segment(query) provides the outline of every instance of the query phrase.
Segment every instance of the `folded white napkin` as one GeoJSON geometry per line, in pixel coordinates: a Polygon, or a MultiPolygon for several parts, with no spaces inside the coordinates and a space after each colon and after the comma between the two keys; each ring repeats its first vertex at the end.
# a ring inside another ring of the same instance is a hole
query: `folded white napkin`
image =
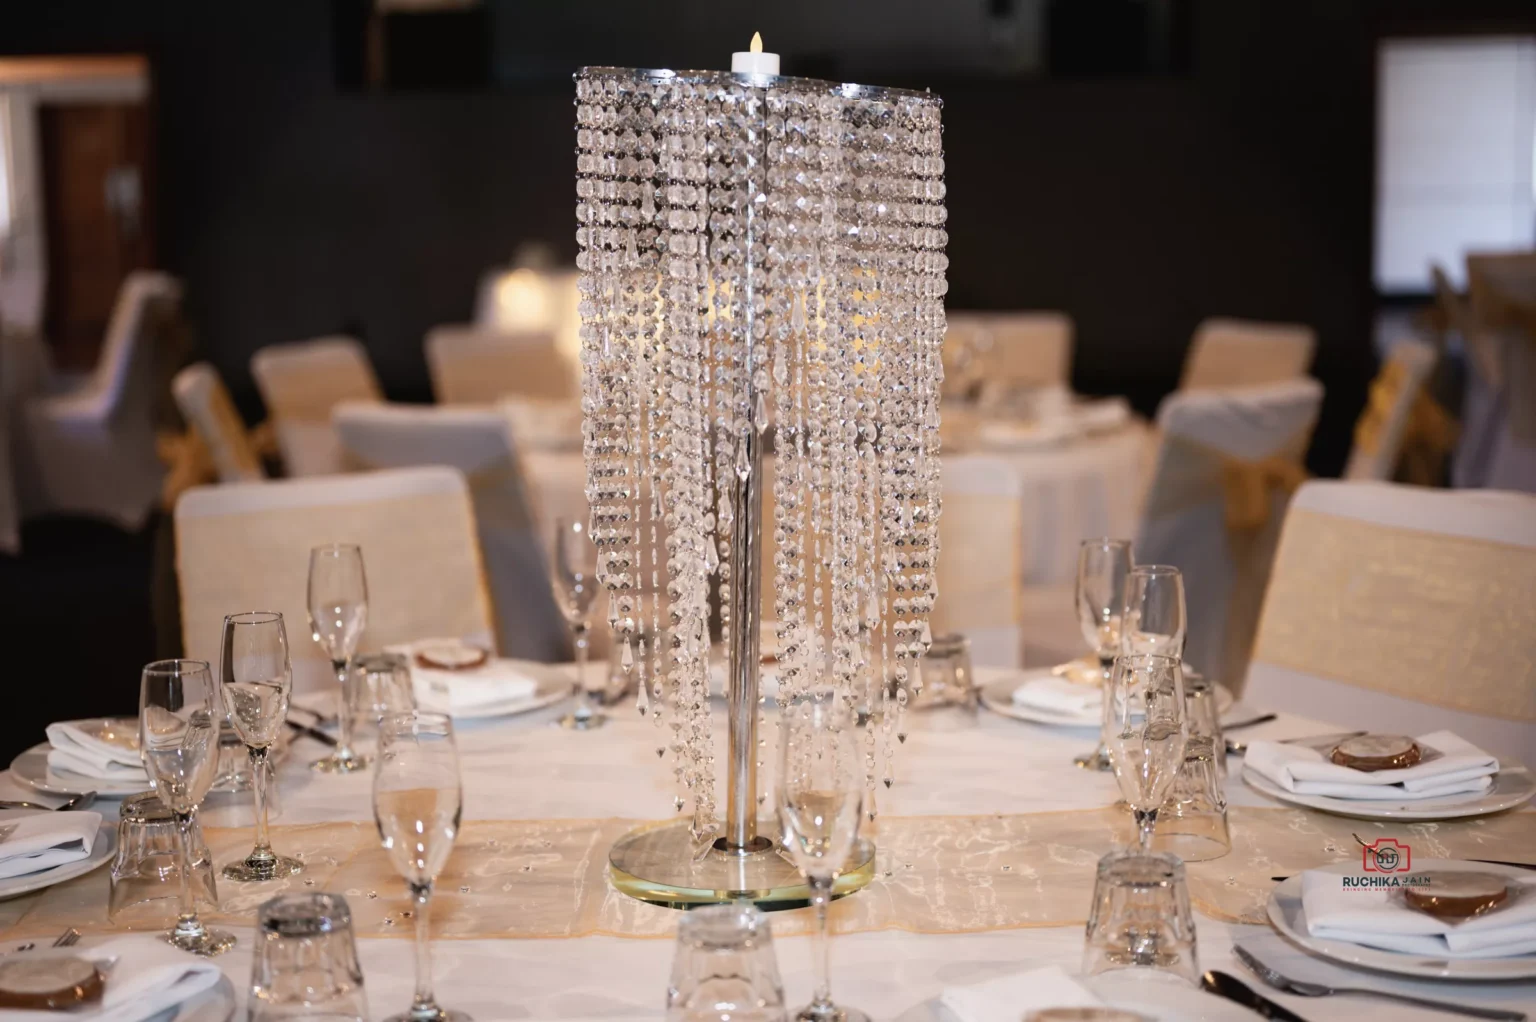
{"type": "Polygon", "coordinates": [[[61,812],[44,812],[26,816],[0,819],[0,879],[22,876],[84,859],[89,855],[102,819],[99,813],[92,811],[65,811],[61,812]]]}
{"type": "MultiPolygon", "coordinates": [[[[1505,907],[1463,922],[1448,921],[1408,907],[1394,889],[1346,887],[1340,874],[1313,869],[1302,874],[1302,900],[1309,932],[1313,937],[1341,940],[1405,953],[1452,958],[1502,958],[1536,952],[1536,884],[1511,878],[1521,889],[1505,907]]],[[[1486,867],[1468,862],[1460,868],[1475,871],[1486,867]]],[[[1416,874],[1412,872],[1386,875],[1406,878],[1416,874]]]]}
{"type": "Polygon", "coordinates": [[[414,658],[415,651],[425,647],[457,644],[457,639],[427,639],[415,643],[392,647],[389,651],[403,653],[409,658],[415,695],[419,706],[424,709],[451,715],[467,713],[495,705],[533,697],[537,689],[537,680],[520,671],[512,661],[492,657],[479,667],[457,670],[425,668],[414,658]]]}
{"type": "Polygon", "coordinates": [[[105,780],[142,781],[147,785],[148,779],[138,751],[105,741],[81,728],[74,722],[60,722],[48,725],[45,731],[51,747],[47,760],[50,768],[105,780]]]}
{"type": "Polygon", "coordinates": [[[1323,752],[1300,745],[1258,740],[1249,744],[1244,764],[1288,791],[1300,794],[1364,800],[1418,800],[1487,789],[1498,769],[1498,759],[1446,730],[1417,737],[1419,745],[1443,753],[1438,757],[1408,768],[1368,772],[1333,764],[1323,752]]]}
{"type": "Polygon", "coordinates": [[[209,990],[219,982],[222,973],[218,965],[170,946],[156,936],[140,934],[119,937],[90,948],[23,952],[30,955],[70,954],[90,959],[106,970],[106,981],[101,1002],[91,1009],[66,1013],[39,1011],[9,1011],[4,1014],[8,1022],[57,1022],[62,1016],[78,1022],[142,1022],[209,990]]]}
{"type": "Polygon", "coordinates": [[[1059,714],[1084,717],[1098,715],[1102,706],[1102,689],[1098,686],[1077,683],[1062,677],[1047,675],[1033,679],[1016,688],[1011,699],[1015,705],[1059,714]]]}
{"type": "Polygon", "coordinates": [[[973,985],[944,988],[940,1001],[963,1022],[1017,1022],[1025,1012],[1056,1007],[1099,1007],[1103,1002],[1077,983],[1059,966],[1050,966],[1023,973],[1013,974],[973,985]]]}

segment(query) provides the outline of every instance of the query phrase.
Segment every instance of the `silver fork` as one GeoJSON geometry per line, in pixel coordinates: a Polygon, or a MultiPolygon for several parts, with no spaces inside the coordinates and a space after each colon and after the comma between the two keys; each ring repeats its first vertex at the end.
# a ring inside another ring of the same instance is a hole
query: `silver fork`
{"type": "Polygon", "coordinates": [[[1237,957],[1266,984],[1274,989],[1304,997],[1317,997],[1341,994],[1372,996],[1436,1010],[1504,1022],[1527,1022],[1526,1014],[1512,1010],[1475,1007],[1373,989],[1360,988],[1334,987],[1291,979],[1261,961],[1245,948],[1236,945],[1233,950],[1237,957]]]}
{"type": "MultiPolygon", "coordinates": [[[[52,946],[56,948],[72,946],[80,941],[81,935],[77,929],[72,927],[67,929],[55,940],[52,946]]],[[[35,942],[28,942],[14,949],[19,952],[33,950],[36,946],[35,942]]]]}

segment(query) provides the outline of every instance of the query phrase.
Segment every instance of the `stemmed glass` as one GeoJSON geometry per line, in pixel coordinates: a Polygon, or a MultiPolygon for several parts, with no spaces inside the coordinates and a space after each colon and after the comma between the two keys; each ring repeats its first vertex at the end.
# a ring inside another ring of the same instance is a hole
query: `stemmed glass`
{"type": "Polygon", "coordinates": [[[338,743],[333,753],[311,763],[312,769],[325,772],[350,773],[366,768],[367,760],[353,751],[353,689],[351,663],[366,624],[367,612],[367,587],[361,548],[351,544],[332,544],[313,548],[310,552],[308,583],[308,609],[313,637],[327,653],[341,690],[338,743]]]}
{"type": "Polygon", "coordinates": [[[1180,661],[1175,657],[1157,654],[1126,654],[1116,659],[1104,702],[1103,737],[1121,793],[1132,809],[1138,829],[1139,850],[1149,852],[1158,811],[1167,798],[1182,764],[1187,733],[1187,714],[1180,661]]]}
{"type": "Polygon", "coordinates": [[[270,845],[267,814],[268,755],[287,717],[292,678],[283,616],[276,612],[256,611],[225,616],[221,652],[221,684],[226,712],[250,755],[256,831],[254,848],[245,859],[224,866],[223,875],[236,881],[264,881],[296,874],[304,868],[298,860],[275,854],[270,845]]]}
{"type": "Polygon", "coordinates": [[[142,671],[139,723],[140,752],[150,783],[162,803],[175,815],[180,841],[181,910],[176,925],[163,939],[179,948],[205,956],[217,955],[237,943],[230,933],[205,927],[196,914],[192,872],[195,859],[192,835],[196,811],[208,793],[218,769],[218,739],[220,711],[208,663],[190,660],[166,660],[150,663],[142,671]]]}
{"type": "Polygon", "coordinates": [[[466,1013],[441,1009],[433,996],[430,951],[429,905],[434,882],[451,853],[460,824],[462,800],[459,766],[451,720],[446,715],[416,712],[385,717],[380,724],[379,747],[373,787],[373,806],[380,838],[393,866],[405,878],[414,902],[416,957],[416,987],[411,1009],[391,1017],[387,1022],[471,1022],[466,1013]]]}
{"type": "Polygon", "coordinates": [[[1150,653],[1182,658],[1186,632],[1186,608],[1184,586],[1181,571],[1172,565],[1135,565],[1126,581],[1121,628],[1121,652],[1127,654],[1150,653]]]}
{"type": "Polygon", "coordinates": [[[567,624],[571,628],[577,663],[577,683],[573,710],[557,722],[567,729],[586,730],[602,726],[608,718],[591,705],[586,676],[591,611],[599,586],[597,579],[597,551],[583,524],[577,520],[557,517],[554,535],[554,552],[551,575],[553,593],[567,624]]]}
{"type": "MultiPolygon", "coordinates": [[[[1101,538],[1084,541],[1080,544],[1075,598],[1082,634],[1098,658],[1102,673],[1101,684],[1108,684],[1112,664],[1121,647],[1121,622],[1125,582],[1132,566],[1132,546],[1129,540],[1101,538]]],[[[1073,762],[1081,768],[1105,771],[1111,768],[1102,741],[1093,752],[1075,757],[1073,762]]]]}
{"type": "Polygon", "coordinates": [[[855,846],[861,821],[865,774],[860,762],[853,717],[840,703],[816,699],[791,706],[784,713],[779,809],[784,844],[799,871],[806,876],[817,918],[815,959],[817,980],[813,1000],[795,1016],[803,1022],[868,1022],[868,1016],[859,1010],[837,1006],[830,997],[828,911],[836,879],[855,846]]]}

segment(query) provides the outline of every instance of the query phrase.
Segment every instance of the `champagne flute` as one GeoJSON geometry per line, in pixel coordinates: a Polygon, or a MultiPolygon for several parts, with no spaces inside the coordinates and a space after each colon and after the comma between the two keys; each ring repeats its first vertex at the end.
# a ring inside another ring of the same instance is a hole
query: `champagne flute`
{"type": "Polygon", "coordinates": [[[338,743],[333,753],[311,763],[311,768],[322,772],[351,773],[365,768],[368,761],[353,750],[353,684],[351,664],[366,624],[367,612],[367,587],[361,548],[352,544],[333,544],[311,548],[308,581],[308,608],[313,639],[326,651],[341,690],[338,714],[339,730],[338,743]]]}
{"type": "Polygon", "coordinates": [[[1104,703],[1103,737],[1121,793],[1132,809],[1137,825],[1140,851],[1149,852],[1158,811],[1167,798],[1182,765],[1188,725],[1181,666],[1178,658],[1159,654],[1125,654],[1115,661],[1104,703]]]}
{"type": "MultiPolygon", "coordinates": [[[[1132,546],[1129,540],[1097,538],[1080,543],[1075,597],[1082,634],[1099,660],[1101,671],[1100,685],[1107,685],[1112,665],[1121,645],[1120,633],[1125,581],[1132,567],[1132,546]]],[[[1093,752],[1075,757],[1073,762],[1081,768],[1108,771],[1110,764],[1102,741],[1093,752]]]]}
{"type": "Polygon", "coordinates": [[[196,811],[209,791],[218,768],[218,732],[221,713],[207,662],[190,660],[163,660],[148,664],[142,671],[139,722],[140,753],[151,785],[161,802],[173,813],[178,828],[180,851],[181,908],[176,925],[163,938],[178,948],[205,956],[217,955],[233,946],[237,940],[228,932],[206,928],[196,914],[193,880],[193,829],[196,811]]]}
{"type": "Polygon", "coordinates": [[[303,870],[299,860],[275,854],[270,845],[267,814],[268,756],[286,719],[292,680],[283,616],[278,612],[255,611],[225,616],[221,652],[221,687],[230,721],[246,746],[250,757],[255,813],[255,847],[245,859],[224,866],[223,875],[236,881],[265,881],[293,875],[303,870]]]}
{"type": "Polygon", "coordinates": [[[551,582],[556,602],[572,632],[577,664],[577,681],[574,706],[571,712],[559,719],[558,723],[567,729],[586,730],[602,726],[608,718],[592,706],[586,680],[590,629],[590,615],[599,586],[597,579],[597,550],[582,522],[562,517],[556,519],[551,582]]]}
{"type": "Polygon", "coordinates": [[[806,876],[817,918],[815,958],[817,979],[813,1000],[794,1016],[803,1022],[868,1022],[868,1016],[859,1010],[835,1005],[830,994],[828,911],[836,879],[856,845],[861,820],[865,777],[860,758],[853,717],[842,704],[825,699],[794,704],[784,711],[779,810],[784,845],[797,868],[806,876]]]}
{"type": "Polygon", "coordinates": [[[1126,654],[1150,653],[1182,658],[1186,632],[1186,609],[1184,585],[1181,571],[1172,565],[1135,565],[1126,581],[1121,621],[1121,653],[1126,654]]]}
{"type": "Polygon", "coordinates": [[[373,791],[373,806],[380,838],[392,865],[405,878],[414,902],[416,957],[416,987],[410,1010],[393,1016],[386,1022],[471,1022],[466,1013],[439,1008],[433,995],[429,935],[429,905],[434,882],[450,855],[461,822],[462,800],[459,766],[451,720],[447,715],[416,712],[385,717],[381,722],[373,791]]]}

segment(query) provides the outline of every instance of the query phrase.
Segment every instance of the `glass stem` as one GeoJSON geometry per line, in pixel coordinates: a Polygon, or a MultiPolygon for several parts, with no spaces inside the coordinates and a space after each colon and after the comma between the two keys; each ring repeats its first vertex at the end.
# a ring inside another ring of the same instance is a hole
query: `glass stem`
{"type": "Polygon", "coordinates": [[[574,715],[578,718],[588,718],[595,714],[590,702],[587,684],[587,666],[590,626],[584,621],[573,626],[573,637],[575,648],[577,671],[576,697],[574,715]]]}
{"type": "Polygon", "coordinates": [[[355,758],[352,746],[353,725],[350,659],[332,662],[337,678],[340,694],[340,701],[338,711],[338,743],[335,754],[336,759],[345,761],[355,758]]]}
{"type": "Polygon", "coordinates": [[[816,913],[816,924],[814,933],[815,985],[810,1011],[817,1014],[830,1013],[835,1009],[830,994],[829,927],[828,915],[833,887],[833,879],[829,877],[809,877],[808,884],[811,894],[811,901],[816,913]]]}
{"type": "Polygon", "coordinates": [[[267,794],[268,766],[268,748],[249,747],[255,818],[255,846],[246,862],[264,862],[276,859],[271,849],[268,827],[267,794]]]}
{"type": "Polygon", "coordinates": [[[1138,831],[1138,842],[1140,850],[1144,852],[1150,851],[1156,824],[1158,809],[1154,808],[1149,810],[1134,809],[1133,813],[1138,831]]]}
{"type": "Polygon", "coordinates": [[[194,812],[174,813],[177,826],[181,856],[180,881],[181,907],[174,933],[184,936],[197,936],[205,929],[196,914],[193,875],[195,860],[192,835],[194,812]]]}
{"type": "Polygon", "coordinates": [[[430,942],[429,908],[432,891],[431,881],[422,884],[408,883],[414,904],[415,938],[415,962],[416,972],[415,991],[410,1014],[414,1019],[436,1019],[442,1014],[434,999],[430,942]]]}

